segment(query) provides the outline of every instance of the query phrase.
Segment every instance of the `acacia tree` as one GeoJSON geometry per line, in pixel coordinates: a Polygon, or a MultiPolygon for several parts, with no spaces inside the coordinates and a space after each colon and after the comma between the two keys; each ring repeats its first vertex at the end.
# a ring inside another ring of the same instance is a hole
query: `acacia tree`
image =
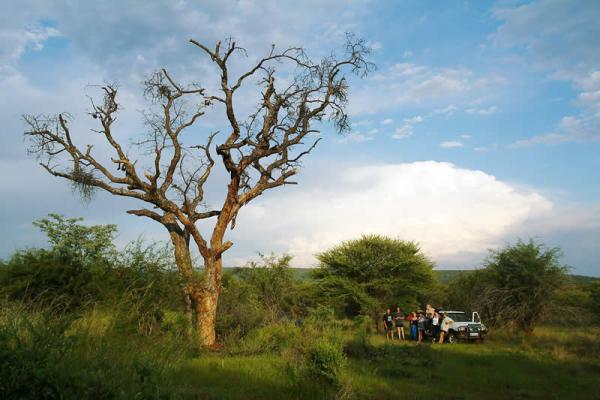
{"type": "Polygon", "coordinates": [[[396,304],[403,308],[413,307],[426,300],[428,292],[434,283],[433,264],[423,253],[416,243],[397,240],[377,235],[364,235],[358,239],[346,241],[317,255],[320,265],[312,273],[323,296],[347,316],[368,315],[375,317],[381,312],[382,308],[396,304]]]}
{"type": "Polygon", "coordinates": [[[207,57],[219,73],[218,89],[213,93],[198,84],[182,85],[164,69],[152,74],[144,83],[144,93],[154,105],[154,111],[145,113],[147,125],[150,129],[145,139],[133,144],[134,148],[145,150],[131,155],[116,138],[114,123],[121,108],[116,85],[101,86],[102,99],[100,103],[91,102],[90,116],[99,123],[99,128],[91,130],[105,139],[114,155],[109,160],[96,153],[91,144],[80,145],[81,132],[72,132],[69,113],[62,113],[55,116],[25,115],[26,135],[30,140],[30,152],[38,156],[41,166],[52,175],[70,180],[85,198],[91,196],[96,188],[114,195],[135,198],[148,204],[143,208],[128,210],[129,214],[150,218],[162,224],[167,230],[173,245],[178,268],[184,279],[193,314],[193,323],[202,346],[215,346],[215,318],[221,283],[222,255],[234,244],[225,238],[227,227],[234,229],[239,209],[269,189],[295,183],[289,179],[297,173],[301,158],[310,153],[318,143],[318,123],[330,121],[340,133],[349,129],[348,116],[346,112],[348,85],[344,74],[348,71],[363,77],[374,67],[366,58],[370,52],[364,41],[348,35],[343,57],[332,55],[317,62],[311,61],[302,49],[295,47],[279,50],[273,45],[269,53],[245,72],[232,78],[230,63],[237,56],[246,56],[246,51],[231,40],[216,43],[214,49],[193,39],[191,43],[207,57]],[[214,209],[206,207],[205,186],[219,157],[228,175],[225,195],[214,209]],[[192,129],[209,112],[224,113],[228,133],[217,142],[218,132],[199,134],[192,129]],[[250,82],[256,83],[257,105],[244,117],[239,117],[236,93],[250,82]],[[196,245],[205,264],[201,278],[194,274],[190,252],[190,240],[196,245]],[[197,224],[203,221],[211,227],[209,235],[203,235],[197,224]],[[186,132],[194,135],[183,139],[186,132]]]}

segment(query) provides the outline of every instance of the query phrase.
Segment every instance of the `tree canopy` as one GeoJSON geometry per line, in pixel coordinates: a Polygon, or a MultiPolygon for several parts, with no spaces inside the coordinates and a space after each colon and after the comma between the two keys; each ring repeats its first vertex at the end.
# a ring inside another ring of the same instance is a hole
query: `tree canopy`
{"type": "Polygon", "coordinates": [[[398,240],[378,235],[364,235],[359,239],[347,241],[324,252],[317,255],[321,265],[312,273],[324,296],[332,301],[342,313],[348,316],[355,316],[361,314],[372,314],[383,306],[399,305],[403,307],[415,306],[418,301],[423,300],[426,290],[434,283],[433,264],[422,252],[416,243],[398,240]]]}
{"type": "Polygon", "coordinates": [[[472,311],[477,310],[483,313],[485,319],[498,325],[512,324],[516,328],[525,332],[532,332],[533,328],[540,322],[549,308],[554,293],[566,280],[566,267],[559,263],[561,253],[559,248],[549,248],[531,239],[526,242],[521,240],[498,250],[491,251],[484,263],[484,268],[461,277],[450,288],[450,301],[472,311]]]}

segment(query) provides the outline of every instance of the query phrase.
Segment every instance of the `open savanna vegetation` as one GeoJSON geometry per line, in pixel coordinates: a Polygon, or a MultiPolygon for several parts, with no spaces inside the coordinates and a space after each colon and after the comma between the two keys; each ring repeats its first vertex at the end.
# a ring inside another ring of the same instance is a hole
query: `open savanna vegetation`
{"type": "Polygon", "coordinates": [[[373,235],[343,243],[319,255],[319,268],[298,274],[289,267],[290,256],[263,256],[259,262],[224,272],[216,324],[218,347],[199,347],[182,279],[176,271],[169,247],[137,241],[119,252],[111,241],[117,230],[111,225],[84,226],[79,220],[55,215],[35,223],[49,236],[50,249],[22,249],[0,264],[0,398],[15,399],[396,399],[400,398],[497,399],[579,398],[596,394],[600,375],[600,330],[598,316],[600,293],[597,279],[571,279],[557,262],[559,253],[534,242],[521,242],[493,252],[476,273],[464,271],[447,280],[438,279],[429,260],[415,244],[373,235]],[[420,309],[427,303],[469,312],[478,310],[490,332],[483,343],[440,343],[388,340],[382,332],[381,317],[386,307],[398,305],[406,311],[420,309]],[[518,283],[527,282],[525,294],[506,277],[519,275],[518,283]],[[517,299],[518,303],[507,303],[498,293],[517,299]]]}

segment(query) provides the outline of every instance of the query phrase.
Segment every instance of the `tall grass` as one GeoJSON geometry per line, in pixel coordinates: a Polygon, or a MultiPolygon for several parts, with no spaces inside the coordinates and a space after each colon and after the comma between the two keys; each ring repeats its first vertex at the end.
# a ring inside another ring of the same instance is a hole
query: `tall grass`
{"type": "Polygon", "coordinates": [[[128,314],[126,305],[103,308],[99,306],[77,314],[3,303],[0,312],[0,398],[14,399],[375,399],[422,398],[500,399],[511,398],[577,398],[582,393],[595,394],[600,372],[600,328],[572,329],[541,327],[531,335],[519,335],[493,330],[485,344],[418,345],[413,342],[387,341],[383,336],[371,332],[372,322],[365,318],[353,322],[336,320],[328,309],[316,309],[300,323],[278,322],[260,327],[240,336],[231,335],[220,352],[196,352],[179,314],[168,311],[156,330],[150,332],[137,326],[137,317],[128,314]]]}
{"type": "Polygon", "coordinates": [[[151,338],[140,335],[123,335],[114,330],[117,325],[114,319],[110,321],[88,317],[87,321],[73,314],[58,313],[45,309],[35,311],[27,310],[22,306],[3,304],[0,313],[0,398],[7,399],[161,399],[170,398],[173,391],[167,372],[183,355],[186,348],[170,334],[151,338]]]}

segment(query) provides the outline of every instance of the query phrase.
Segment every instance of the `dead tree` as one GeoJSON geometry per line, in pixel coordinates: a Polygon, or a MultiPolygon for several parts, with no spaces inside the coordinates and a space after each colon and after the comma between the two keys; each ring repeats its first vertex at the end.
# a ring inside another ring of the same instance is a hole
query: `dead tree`
{"type": "Polygon", "coordinates": [[[373,66],[366,58],[370,51],[364,42],[349,35],[343,57],[329,56],[316,63],[311,61],[301,48],[288,48],[279,52],[273,44],[269,54],[244,73],[232,79],[229,65],[234,56],[245,55],[245,50],[230,39],[211,48],[194,40],[189,41],[210,59],[220,74],[219,89],[213,94],[198,85],[181,85],[164,69],[151,75],[144,84],[145,93],[154,106],[154,111],[145,113],[149,136],[136,143],[138,149],[145,150],[132,157],[115,138],[113,126],[121,106],[117,99],[118,88],[112,84],[101,87],[102,103],[91,102],[90,116],[100,124],[92,133],[103,137],[110,146],[113,157],[102,157],[89,145],[78,144],[81,133],[71,131],[70,116],[64,112],[55,116],[25,115],[26,136],[29,140],[29,151],[38,156],[41,166],[52,175],[70,180],[84,197],[90,197],[95,189],[102,189],[114,195],[134,198],[146,203],[146,207],[126,211],[130,214],[150,218],[162,224],[168,231],[173,245],[178,268],[183,277],[194,316],[193,323],[202,347],[216,346],[215,323],[218,297],[221,289],[222,256],[234,243],[225,239],[227,227],[234,229],[239,209],[269,189],[296,183],[289,179],[297,173],[300,160],[314,149],[318,142],[318,124],[329,121],[341,132],[350,129],[346,110],[348,87],[344,72],[351,72],[359,76],[365,76],[373,66]],[[205,133],[203,141],[198,145],[198,137],[183,137],[208,112],[224,112],[227,122],[226,135],[217,143],[217,132],[205,133]],[[219,158],[228,175],[226,194],[214,209],[206,208],[205,186],[219,158]],[[258,83],[257,104],[245,118],[239,118],[235,93],[248,82],[258,83]],[[194,274],[190,252],[190,239],[197,247],[204,263],[204,274],[194,274]],[[197,225],[210,224],[212,234],[204,236],[197,225]],[[285,79],[279,79],[281,70],[285,71],[285,79]]]}

